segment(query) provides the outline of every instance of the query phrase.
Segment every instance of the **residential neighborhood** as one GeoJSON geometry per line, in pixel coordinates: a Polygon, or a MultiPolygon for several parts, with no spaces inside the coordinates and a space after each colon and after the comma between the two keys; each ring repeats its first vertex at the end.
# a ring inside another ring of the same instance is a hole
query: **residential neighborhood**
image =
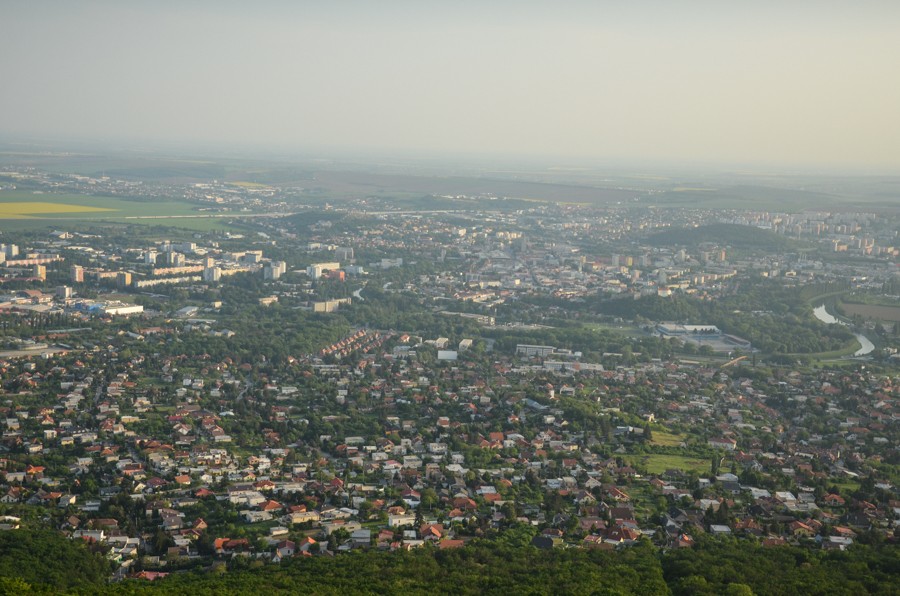
{"type": "Polygon", "coordinates": [[[99,550],[116,568],[114,578],[156,579],[199,566],[245,560],[275,565],[290,559],[339,556],[345,552],[464,548],[473,542],[517,532],[538,549],[625,549],[647,541],[661,549],[688,549],[707,537],[735,537],[765,546],[792,545],[824,551],[896,540],[900,507],[898,488],[898,325],[876,308],[863,317],[865,300],[889,302],[898,289],[896,236],[873,214],[667,211],[557,206],[483,212],[372,214],[384,205],[373,199],[330,210],[256,219],[244,232],[105,231],[84,227],[3,238],[0,301],[4,348],[0,353],[0,502],[9,532],[37,519],[99,550]],[[742,233],[804,242],[792,253],[737,241],[742,233]],[[691,248],[682,235],[705,228],[710,239],[691,248]]]}

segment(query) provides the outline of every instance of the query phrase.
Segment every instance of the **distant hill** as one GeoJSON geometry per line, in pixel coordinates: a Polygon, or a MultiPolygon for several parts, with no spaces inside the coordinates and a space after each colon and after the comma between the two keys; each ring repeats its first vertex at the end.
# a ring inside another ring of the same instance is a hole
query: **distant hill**
{"type": "Polygon", "coordinates": [[[770,231],[750,226],[731,224],[711,224],[693,228],[671,229],[650,236],[646,241],[652,246],[679,246],[694,247],[704,242],[708,242],[743,250],[757,249],[782,250],[788,250],[797,247],[797,243],[790,239],[770,231]]]}

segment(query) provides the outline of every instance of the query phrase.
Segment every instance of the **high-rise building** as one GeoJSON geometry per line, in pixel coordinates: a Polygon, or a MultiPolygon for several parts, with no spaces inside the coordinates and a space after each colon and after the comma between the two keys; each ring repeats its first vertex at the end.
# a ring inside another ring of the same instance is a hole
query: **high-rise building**
{"type": "Polygon", "coordinates": [[[166,264],[175,267],[180,267],[184,266],[185,262],[185,256],[182,254],[174,251],[166,253],[166,264]]]}
{"type": "Polygon", "coordinates": [[[270,280],[278,280],[286,271],[286,263],[283,261],[273,261],[264,268],[264,278],[270,280]]]}
{"type": "Polygon", "coordinates": [[[33,267],[33,276],[43,281],[46,280],[46,266],[39,264],[35,264],[33,267]]]}
{"type": "Polygon", "coordinates": [[[307,267],[307,275],[313,279],[319,279],[325,271],[340,269],[340,263],[336,262],[331,263],[320,263],[311,265],[307,267]]]}
{"type": "Polygon", "coordinates": [[[84,283],[84,268],[79,265],[73,265],[70,269],[70,274],[71,282],[76,283],[84,283]]]}
{"type": "Polygon", "coordinates": [[[248,251],[241,257],[241,261],[252,264],[260,263],[262,259],[262,251],[248,251]]]}
{"type": "Polygon", "coordinates": [[[217,267],[208,267],[203,270],[202,278],[205,282],[210,283],[215,283],[220,281],[221,277],[221,269],[217,267]]]}

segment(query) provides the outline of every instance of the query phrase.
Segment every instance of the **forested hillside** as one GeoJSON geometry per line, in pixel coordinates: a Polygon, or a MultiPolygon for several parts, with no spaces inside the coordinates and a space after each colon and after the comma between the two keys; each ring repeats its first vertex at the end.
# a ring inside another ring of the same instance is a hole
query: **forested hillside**
{"type": "Polygon", "coordinates": [[[515,531],[495,542],[476,542],[461,549],[388,553],[371,551],[328,557],[301,558],[279,565],[240,558],[229,564],[194,572],[174,573],[153,582],[138,579],[106,585],[103,574],[107,567],[101,556],[50,532],[15,531],[0,534],[0,594],[78,593],[83,594],[218,594],[241,593],[385,594],[497,594],[518,593],[682,595],[763,594],[899,594],[900,552],[894,545],[858,546],[846,552],[826,552],[793,547],[764,548],[752,543],[729,540],[700,539],[694,549],[659,551],[646,541],[623,551],[568,549],[541,550],[523,544],[515,531]]]}

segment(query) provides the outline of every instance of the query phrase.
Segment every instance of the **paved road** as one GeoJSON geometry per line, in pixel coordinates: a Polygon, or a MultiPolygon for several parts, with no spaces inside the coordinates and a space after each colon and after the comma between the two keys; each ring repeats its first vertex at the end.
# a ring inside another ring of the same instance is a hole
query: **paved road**
{"type": "Polygon", "coordinates": [[[252,387],[252,383],[250,380],[246,380],[244,386],[240,392],[237,396],[235,400],[236,403],[244,399],[247,393],[252,387]]]}

